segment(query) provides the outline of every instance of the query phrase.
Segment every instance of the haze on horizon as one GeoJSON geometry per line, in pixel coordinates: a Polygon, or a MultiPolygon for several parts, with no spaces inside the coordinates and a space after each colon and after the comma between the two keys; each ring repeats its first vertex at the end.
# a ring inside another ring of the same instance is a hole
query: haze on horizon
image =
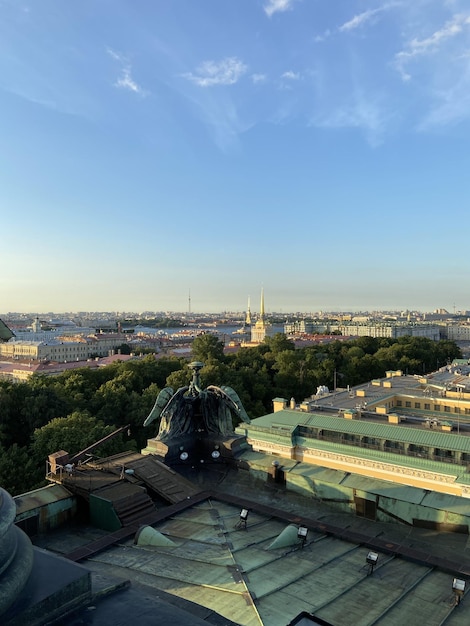
{"type": "Polygon", "coordinates": [[[466,224],[470,182],[470,8],[465,0],[397,0],[378,2],[371,0],[227,0],[134,3],[130,0],[14,2],[0,1],[0,84],[1,114],[0,195],[3,269],[0,279],[1,308],[6,311],[187,311],[190,289],[192,312],[244,311],[249,296],[253,312],[259,311],[260,291],[264,287],[266,311],[467,310],[470,304],[463,294],[470,270],[466,224]]]}

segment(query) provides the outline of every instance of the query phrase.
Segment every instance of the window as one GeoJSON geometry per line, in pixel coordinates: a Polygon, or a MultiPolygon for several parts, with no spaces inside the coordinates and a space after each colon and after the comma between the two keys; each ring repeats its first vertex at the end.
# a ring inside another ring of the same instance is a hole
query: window
{"type": "Polygon", "coordinates": [[[397,400],[396,405],[398,407],[402,407],[402,402],[401,400],[397,400]]]}
{"type": "Polygon", "coordinates": [[[411,403],[410,401],[406,401],[405,403],[405,407],[407,408],[411,408],[411,403]]]}
{"type": "Polygon", "coordinates": [[[430,410],[430,405],[429,403],[425,403],[424,405],[424,409],[426,410],[430,410]]]}
{"type": "Polygon", "coordinates": [[[421,407],[421,406],[420,402],[415,402],[414,407],[416,409],[420,409],[421,407]]]}
{"type": "Polygon", "coordinates": [[[391,450],[404,450],[403,445],[402,443],[390,440],[386,440],[388,441],[385,441],[385,448],[387,448],[391,450]]]}
{"type": "Polygon", "coordinates": [[[364,436],[362,442],[366,447],[379,448],[379,440],[375,438],[366,436],[365,438],[364,436]]]}
{"type": "Polygon", "coordinates": [[[413,456],[422,457],[426,458],[428,454],[427,449],[424,447],[418,445],[412,444],[410,444],[409,449],[409,453],[413,456]]]}
{"type": "Polygon", "coordinates": [[[453,457],[453,452],[449,450],[442,449],[436,448],[435,451],[435,456],[441,458],[452,459],[453,457]]]}
{"type": "Polygon", "coordinates": [[[445,412],[449,413],[451,410],[449,406],[445,405],[444,408],[444,412],[445,412]]]}
{"type": "Polygon", "coordinates": [[[436,405],[435,403],[434,407],[434,411],[440,411],[440,405],[436,405]]]}

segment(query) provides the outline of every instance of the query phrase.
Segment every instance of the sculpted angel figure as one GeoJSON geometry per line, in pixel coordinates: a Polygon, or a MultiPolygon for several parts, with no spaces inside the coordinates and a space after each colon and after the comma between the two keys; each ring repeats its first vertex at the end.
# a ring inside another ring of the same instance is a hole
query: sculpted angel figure
{"type": "Polygon", "coordinates": [[[205,390],[200,387],[200,371],[204,364],[200,362],[194,362],[189,365],[193,371],[193,378],[189,385],[179,388],[175,393],[172,387],[166,387],[160,391],[153,408],[144,422],[145,427],[160,417],[160,426],[156,439],[165,442],[183,435],[195,432],[226,436],[233,434],[232,414],[236,415],[243,421],[249,424],[250,420],[236,392],[228,386],[208,386],[205,390]]]}

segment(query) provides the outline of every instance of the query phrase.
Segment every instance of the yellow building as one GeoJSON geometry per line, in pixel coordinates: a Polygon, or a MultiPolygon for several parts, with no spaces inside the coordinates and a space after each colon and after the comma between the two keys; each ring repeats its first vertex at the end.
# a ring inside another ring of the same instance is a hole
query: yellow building
{"type": "Polygon", "coordinates": [[[460,367],[446,368],[425,377],[403,376],[401,372],[388,372],[385,378],[374,380],[354,388],[311,397],[298,405],[281,398],[274,399],[274,413],[253,420],[236,431],[240,434],[245,434],[254,451],[317,466],[470,499],[470,381],[460,367]]]}

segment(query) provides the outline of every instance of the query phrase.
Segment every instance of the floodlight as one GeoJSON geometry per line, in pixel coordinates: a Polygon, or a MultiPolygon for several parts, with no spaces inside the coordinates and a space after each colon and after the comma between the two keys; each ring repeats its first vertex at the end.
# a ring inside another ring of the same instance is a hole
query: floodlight
{"type": "Polygon", "coordinates": [[[249,513],[249,509],[245,508],[242,508],[239,516],[239,520],[236,525],[235,528],[239,529],[242,528],[246,530],[247,528],[247,520],[249,513]]]}
{"type": "Polygon", "coordinates": [[[244,508],[243,508],[240,513],[240,520],[246,522],[248,517],[249,511],[248,509],[244,508]]]}
{"type": "Polygon", "coordinates": [[[378,561],[379,555],[378,553],[371,551],[367,554],[366,559],[366,563],[368,564],[369,568],[368,575],[372,574],[375,567],[378,561]]]}
{"type": "Polygon", "coordinates": [[[455,603],[458,605],[461,601],[465,591],[466,585],[466,581],[462,579],[457,578],[453,578],[452,588],[453,588],[455,599],[455,603]]]}
{"type": "Polygon", "coordinates": [[[301,542],[301,547],[303,548],[306,542],[308,533],[308,528],[304,526],[300,526],[298,527],[297,536],[298,538],[301,542]]]}
{"type": "Polygon", "coordinates": [[[297,535],[299,539],[305,540],[307,538],[308,532],[308,528],[303,526],[299,526],[297,535]]]}
{"type": "Polygon", "coordinates": [[[213,450],[211,454],[211,455],[213,459],[218,459],[220,457],[220,453],[219,450],[213,450]]]}
{"type": "Polygon", "coordinates": [[[180,458],[182,461],[186,461],[187,460],[189,456],[188,452],[184,451],[180,454],[180,458]]]}

